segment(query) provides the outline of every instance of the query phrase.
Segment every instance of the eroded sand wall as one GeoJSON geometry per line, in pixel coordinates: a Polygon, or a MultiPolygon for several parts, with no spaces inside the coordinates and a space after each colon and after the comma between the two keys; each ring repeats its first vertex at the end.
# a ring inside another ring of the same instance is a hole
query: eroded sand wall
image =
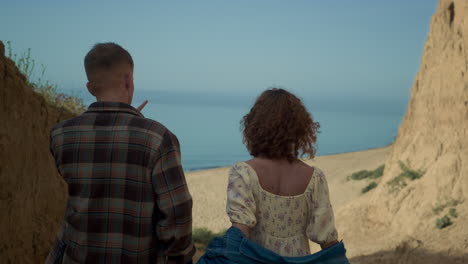
{"type": "Polygon", "coordinates": [[[68,112],[48,106],[44,99],[27,86],[25,77],[18,70],[12,61],[5,57],[5,49],[3,44],[0,40],[0,190],[0,263],[42,263],[48,252],[52,240],[63,217],[66,200],[66,186],[60,175],[56,171],[53,159],[49,152],[49,129],[58,122],[73,116],[68,112]]]}
{"type": "Polygon", "coordinates": [[[467,0],[440,0],[435,14],[433,15],[419,70],[412,88],[410,102],[391,154],[387,161],[384,175],[377,189],[356,200],[338,212],[337,218],[339,230],[348,245],[350,255],[368,254],[380,250],[387,250],[403,245],[410,247],[422,247],[433,250],[459,254],[468,253],[468,184],[468,4],[467,0]],[[387,183],[400,174],[399,160],[415,170],[426,170],[422,178],[414,181],[406,180],[407,186],[400,191],[391,193],[387,183]],[[435,228],[435,220],[448,213],[450,205],[437,215],[432,209],[452,201],[461,203],[455,206],[459,216],[454,218],[454,225],[441,229],[435,228]]]}

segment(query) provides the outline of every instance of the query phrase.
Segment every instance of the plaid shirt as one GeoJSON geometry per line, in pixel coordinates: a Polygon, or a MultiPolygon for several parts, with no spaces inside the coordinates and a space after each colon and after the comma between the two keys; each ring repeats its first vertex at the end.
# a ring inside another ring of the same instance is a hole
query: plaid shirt
{"type": "Polygon", "coordinates": [[[92,104],[86,112],[75,118],[63,122],[52,128],[50,138],[50,149],[55,159],[58,170],[68,184],[69,197],[64,222],[60,229],[54,246],[47,259],[48,263],[190,263],[195,250],[192,240],[192,202],[181,164],[179,144],[176,136],[158,122],[143,117],[139,111],[127,104],[115,102],[97,102],[92,104]]]}

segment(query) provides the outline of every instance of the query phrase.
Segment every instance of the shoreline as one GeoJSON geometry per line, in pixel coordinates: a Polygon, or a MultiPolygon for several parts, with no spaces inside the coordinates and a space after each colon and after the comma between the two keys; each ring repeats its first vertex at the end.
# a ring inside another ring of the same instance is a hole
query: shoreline
{"type": "MultiPolygon", "coordinates": [[[[393,143],[385,146],[372,148],[365,149],[353,151],[345,152],[334,153],[330,154],[322,155],[314,157],[314,159],[310,159],[306,158],[301,160],[308,162],[313,161],[318,158],[328,157],[340,155],[356,153],[357,153],[376,150],[383,149],[391,147],[393,143]]],[[[206,171],[218,169],[228,168],[232,166],[234,163],[232,165],[226,166],[211,166],[213,167],[207,166],[202,168],[192,169],[184,169],[184,173],[192,173],[206,171]]]]}

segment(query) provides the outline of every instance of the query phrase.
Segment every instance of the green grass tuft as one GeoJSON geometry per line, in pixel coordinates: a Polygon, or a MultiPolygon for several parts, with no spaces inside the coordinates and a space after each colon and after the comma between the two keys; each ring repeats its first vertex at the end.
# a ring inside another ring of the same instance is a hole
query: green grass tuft
{"type": "Polygon", "coordinates": [[[365,179],[369,177],[369,171],[365,170],[361,170],[361,171],[356,172],[351,175],[350,178],[350,179],[355,180],[360,180],[365,179]]]}
{"type": "Polygon", "coordinates": [[[443,216],[443,217],[436,220],[436,226],[438,229],[442,229],[448,226],[453,224],[453,223],[450,218],[447,215],[443,216]]]}
{"type": "MultiPolygon", "coordinates": [[[[450,199],[445,203],[439,204],[439,203],[434,207],[432,209],[433,213],[436,215],[443,211],[444,209],[448,207],[452,207],[456,206],[462,202],[459,200],[450,199]]],[[[456,208],[451,208],[454,209],[456,208]]]]}
{"type": "Polygon", "coordinates": [[[361,193],[366,193],[371,190],[375,188],[375,186],[376,188],[378,184],[374,181],[375,182],[372,182],[365,187],[361,190],[361,193]]]}
{"type": "Polygon", "coordinates": [[[449,213],[448,213],[451,217],[455,218],[459,217],[458,216],[457,212],[455,208],[450,208],[449,211],[449,213]]]}
{"type": "Polygon", "coordinates": [[[7,41],[7,56],[15,63],[17,67],[26,77],[28,85],[45,99],[48,104],[55,106],[59,108],[64,108],[73,113],[79,114],[85,111],[86,109],[82,99],[76,96],[68,95],[58,92],[57,85],[51,83],[43,80],[45,74],[46,68],[42,63],[39,77],[36,78],[36,61],[31,56],[31,48],[19,55],[13,52],[10,41],[7,41]]]}
{"type": "Polygon", "coordinates": [[[193,231],[192,235],[193,241],[197,244],[199,249],[205,250],[207,246],[215,237],[222,236],[226,231],[226,230],[219,233],[215,233],[208,229],[203,227],[204,228],[195,228],[193,231]]]}
{"type": "Polygon", "coordinates": [[[420,178],[424,175],[424,171],[420,170],[418,170],[416,171],[411,169],[407,166],[401,161],[398,161],[399,165],[402,171],[403,172],[399,175],[405,178],[407,178],[411,180],[415,180],[420,178]]]}
{"type": "Polygon", "coordinates": [[[382,176],[384,171],[384,165],[382,165],[380,166],[374,170],[370,171],[366,170],[362,170],[354,173],[350,176],[348,176],[348,179],[356,180],[369,179],[376,179],[382,176]]]}
{"type": "Polygon", "coordinates": [[[405,178],[400,175],[387,182],[387,186],[388,184],[390,187],[390,192],[396,192],[402,189],[407,186],[407,185],[404,179],[405,178]]]}
{"type": "Polygon", "coordinates": [[[397,192],[403,188],[407,186],[406,180],[408,179],[412,181],[420,178],[424,175],[425,171],[421,170],[415,170],[411,169],[401,161],[399,161],[399,166],[402,171],[398,176],[387,182],[387,185],[391,186],[390,187],[390,192],[397,192]]]}

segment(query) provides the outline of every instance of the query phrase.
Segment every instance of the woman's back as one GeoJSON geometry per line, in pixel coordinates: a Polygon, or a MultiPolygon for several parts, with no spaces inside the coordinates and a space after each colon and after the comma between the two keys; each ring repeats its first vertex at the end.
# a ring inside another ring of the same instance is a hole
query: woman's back
{"type": "Polygon", "coordinates": [[[256,174],[262,189],[270,193],[282,196],[293,196],[301,194],[305,192],[315,169],[300,161],[292,162],[292,163],[286,160],[275,160],[260,158],[255,158],[246,162],[254,170],[256,174]]]}
{"type": "Polygon", "coordinates": [[[230,173],[229,179],[227,211],[233,223],[245,224],[250,227],[250,238],[261,245],[283,256],[302,256],[310,254],[308,240],[310,239],[321,244],[336,240],[336,232],[333,221],[333,213],[329,205],[328,190],[322,186],[326,184],[322,171],[309,166],[301,162],[287,163],[264,159],[254,159],[247,162],[240,162],[233,167],[230,173]]]}

